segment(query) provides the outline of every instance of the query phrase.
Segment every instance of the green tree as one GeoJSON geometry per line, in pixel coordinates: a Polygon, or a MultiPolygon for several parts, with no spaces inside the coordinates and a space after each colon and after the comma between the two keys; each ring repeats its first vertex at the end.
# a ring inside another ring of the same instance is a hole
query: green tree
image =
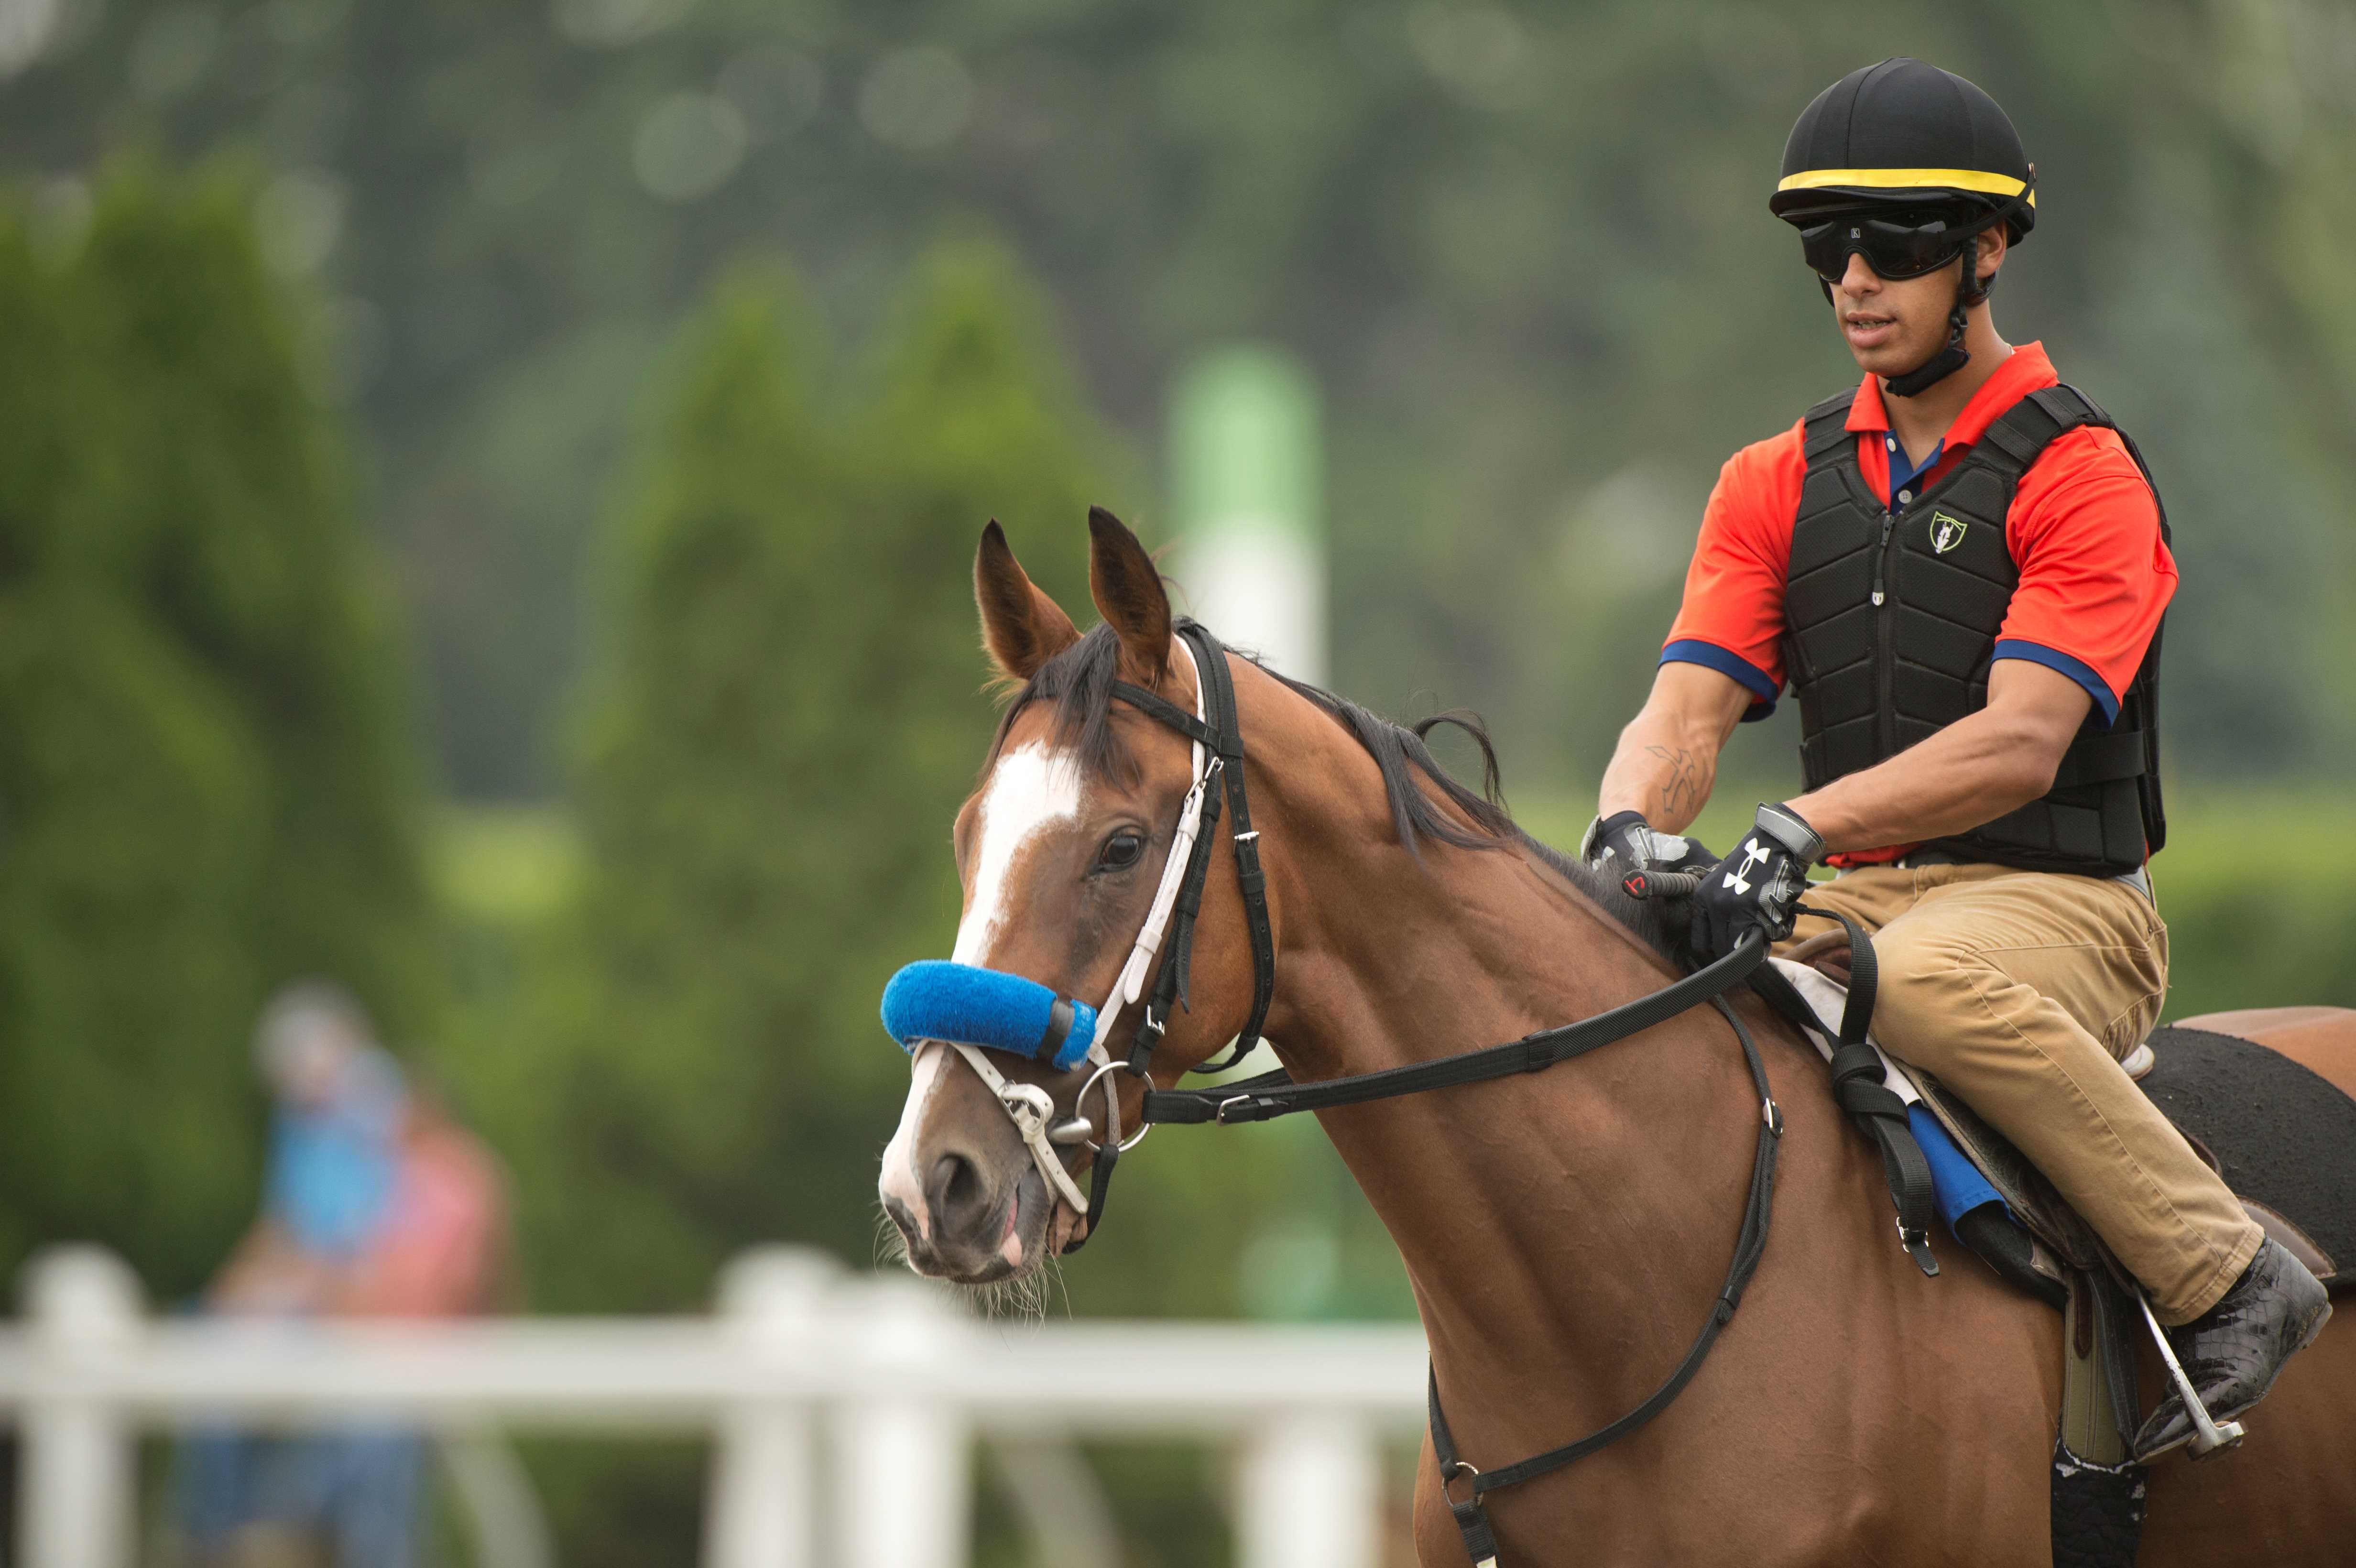
{"type": "Polygon", "coordinates": [[[638,495],[620,512],[611,542],[616,618],[613,658],[585,719],[580,776],[592,877],[540,1042],[549,1061],[537,1138],[548,1156],[526,1179],[536,1296],[567,1305],[680,1306],[701,1298],[718,1259],[756,1222],[746,1206],[778,1199],[776,1052],[799,1032],[791,1000],[802,990],[809,920],[797,897],[810,877],[803,860],[827,845],[794,765],[805,744],[827,738],[828,632],[845,554],[837,537],[841,482],[813,403],[809,349],[792,291],[780,276],[745,273],[731,281],[685,336],[645,448],[638,495]]]}
{"type": "Polygon", "coordinates": [[[420,849],[422,781],[381,562],[353,520],[348,479],[309,370],[309,347],[287,290],[263,265],[252,234],[252,182],[229,170],[174,188],[154,171],[132,165],[103,185],[80,267],[94,350],[103,364],[125,453],[113,533],[123,543],[126,593],[234,709],[265,779],[267,824],[245,921],[248,940],[269,984],[303,972],[331,971],[367,997],[396,1034],[423,1026],[434,1000],[435,963],[420,849]]]}
{"type": "Polygon", "coordinates": [[[0,230],[0,408],[11,432],[0,467],[0,1268],[44,1240],[89,1237],[118,1246],[166,1296],[196,1286],[252,1211],[262,1144],[260,1105],[244,1047],[254,1010],[269,987],[305,972],[344,977],[400,1025],[423,1022],[435,953],[415,846],[416,776],[390,659],[380,586],[351,523],[327,418],[311,393],[295,303],[260,261],[250,229],[250,186],[230,173],[181,181],[134,165],[107,179],[80,243],[45,255],[12,217],[0,230]]]}

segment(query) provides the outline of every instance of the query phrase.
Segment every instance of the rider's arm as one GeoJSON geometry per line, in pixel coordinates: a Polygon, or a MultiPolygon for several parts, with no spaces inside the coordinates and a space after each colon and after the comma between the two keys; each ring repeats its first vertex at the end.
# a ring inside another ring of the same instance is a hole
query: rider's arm
{"type": "Polygon", "coordinates": [[[1599,816],[1607,819],[1622,811],[1639,811],[1653,828],[1678,834],[1696,818],[1711,794],[1719,751],[1756,699],[1749,689],[1728,676],[1696,663],[1673,662],[1661,665],[1646,704],[1622,731],[1600,790],[1599,816]]]}
{"type": "Polygon", "coordinates": [[[1644,707],[1622,732],[1599,794],[1599,821],[1626,811],[1640,812],[1654,830],[1677,834],[1692,822],[1710,796],[1719,752],[1738,722],[1768,715],[1783,685],[1783,592],[1791,531],[1805,466],[1800,423],[1740,450],[1725,463],[1705,508],[1676,621],[1672,626],[1654,687],[1644,707]]]}
{"type": "Polygon", "coordinates": [[[2004,659],[1990,667],[1988,704],[1879,765],[1839,778],[1822,789],[1786,802],[1824,839],[1827,852],[1874,848],[1971,831],[2049,792],[2059,764],[2093,704],[2087,690],[2069,676],[2026,659],[2004,659]]]}

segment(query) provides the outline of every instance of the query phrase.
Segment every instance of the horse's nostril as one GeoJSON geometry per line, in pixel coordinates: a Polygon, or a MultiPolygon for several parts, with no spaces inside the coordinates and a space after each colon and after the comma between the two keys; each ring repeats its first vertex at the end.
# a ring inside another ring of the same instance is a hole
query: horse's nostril
{"type": "Polygon", "coordinates": [[[979,1171],[971,1161],[958,1153],[946,1153],[934,1162],[926,1186],[926,1197],[935,1221],[936,1234],[944,1237],[961,1237],[985,1220],[988,1198],[979,1171]]]}

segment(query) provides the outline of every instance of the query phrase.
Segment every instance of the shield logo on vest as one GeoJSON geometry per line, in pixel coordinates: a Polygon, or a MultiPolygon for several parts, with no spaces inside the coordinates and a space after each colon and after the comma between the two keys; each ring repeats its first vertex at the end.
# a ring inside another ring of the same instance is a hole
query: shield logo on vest
{"type": "Polygon", "coordinates": [[[1944,554],[1957,546],[1964,539],[1966,529],[1966,523],[1944,512],[1935,512],[1931,521],[1931,541],[1934,554],[1944,554]]]}

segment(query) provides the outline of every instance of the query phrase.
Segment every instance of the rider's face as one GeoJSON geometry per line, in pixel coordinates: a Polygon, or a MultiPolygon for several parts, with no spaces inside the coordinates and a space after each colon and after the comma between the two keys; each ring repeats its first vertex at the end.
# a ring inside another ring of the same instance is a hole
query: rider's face
{"type": "Polygon", "coordinates": [[[1861,253],[1851,253],[1845,274],[1831,289],[1837,321],[1859,368],[1882,377],[1907,373],[1936,352],[1948,336],[1948,317],[1954,301],[1960,261],[1918,277],[1887,281],[1875,273],[1861,253]]]}
{"type": "MultiPolygon", "coordinates": [[[[1918,277],[1890,280],[1878,276],[1860,253],[1851,253],[1843,277],[1831,289],[1837,322],[1859,368],[1884,377],[1909,372],[1936,353],[1947,337],[1962,260],[1918,277]]],[[[1976,249],[1976,263],[1985,275],[1990,259],[2002,256],[2003,240],[2000,230],[1981,236],[1976,249]]]]}

